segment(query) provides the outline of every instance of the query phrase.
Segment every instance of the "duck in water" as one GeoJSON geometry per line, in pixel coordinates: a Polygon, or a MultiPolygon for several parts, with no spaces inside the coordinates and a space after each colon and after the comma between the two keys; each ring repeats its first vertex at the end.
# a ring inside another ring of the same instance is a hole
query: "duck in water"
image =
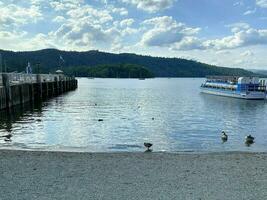
{"type": "Polygon", "coordinates": [[[253,136],[249,135],[245,137],[245,143],[250,144],[254,143],[254,139],[255,139],[253,136]]]}
{"type": "Polygon", "coordinates": [[[5,141],[11,141],[12,134],[8,133],[10,134],[8,134],[0,137],[3,137],[5,141]]]}
{"type": "Polygon", "coordinates": [[[228,139],[228,135],[224,132],[226,131],[222,131],[221,138],[223,142],[226,142],[228,139]]]}
{"type": "Polygon", "coordinates": [[[152,150],[150,148],[154,145],[151,143],[144,143],[144,146],[148,149],[145,151],[150,152],[152,150]]]}

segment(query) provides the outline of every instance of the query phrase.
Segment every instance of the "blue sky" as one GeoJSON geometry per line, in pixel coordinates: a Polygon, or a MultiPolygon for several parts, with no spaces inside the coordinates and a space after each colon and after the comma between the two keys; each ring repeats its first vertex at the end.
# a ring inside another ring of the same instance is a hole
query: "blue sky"
{"type": "Polygon", "coordinates": [[[178,57],[196,60],[203,62],[222,66],[263,69],[267,68],[267,15],[267,0],[0,0],[0,49],[14,50],[19,51],[49,48],[56,48],[64,50],[76,50],[80,51],[95,50],[118,53],[126,52],[147,55],[170,57],[178,57]]]}

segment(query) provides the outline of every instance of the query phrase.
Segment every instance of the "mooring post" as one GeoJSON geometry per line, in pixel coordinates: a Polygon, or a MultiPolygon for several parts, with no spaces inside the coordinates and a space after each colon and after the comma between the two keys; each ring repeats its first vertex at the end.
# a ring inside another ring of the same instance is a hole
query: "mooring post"
{"type": "Polygon", "coordinates": [[[24,103],[24,91],[23,84],[19,85],[18,84],[19,89],[20,103],[22,106],[24,103]]]}
{"type": "Polygon", "coordinates": [[[52,82],[50,82],[51,90],[51,95],[52,97],[55,96],[54,91],[54,81],[52,82]]]}
{"type": "Polygon", "coordinates": [[[58,86],[58,77],[55,77],[54,80],[54,93],[56,97],[59,93],[58,86]]]}
{"type": "Polygon", "coordinates": [[[6,107],[9,108],[12,106],[11,90],[10,84],[10,80],[8,74],[4,73],[2,75],[3,85],[5,89],[6,99],[6,107]]]}
{"type": "Polygon", "coordinates": [[[42,99],[42,79],[41,74],[37,74],[37,92],[38,96],[37,94],[38,100],[40,100],[42,99]]]}
{"type": "Polygon", "coordinates": [[[49,83],[47,79],[45,83],[46,87],[45,86],[46,90],[46,98],[47,98],[51,97],[49,95],[49,83]]]}
{"type": "Polygon", "coordinates": [[[64,77],[62,76],[60,76],[60,94],[64,93],[64,77]]]}
{"type": "Polygon", "coordinates": [[[34,84],[32,83],[29,84],[29,89],[30,101],[33,102],[34,102],[34,84]]]}

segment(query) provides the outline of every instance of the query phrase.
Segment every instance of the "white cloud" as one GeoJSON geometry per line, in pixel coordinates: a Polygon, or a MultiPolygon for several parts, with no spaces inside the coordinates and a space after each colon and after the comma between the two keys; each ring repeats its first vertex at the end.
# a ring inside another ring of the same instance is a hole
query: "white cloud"
{"type": "Polygon", "coordinates": [[[240,23],[235,23],[227,25],[225,26],[232,29],[231,30],[233,33],[238,32],[241,30],[245,30],[250,28],[250,25],[246,23],[242,22],[238,22],[240,23]]]}
{"type": "Polygon", "coordinates": [[[43,16],[38,6],[32,5],[29,7],[24,7],[13,4],[8,4],[4,6],[1,6],[0,9],[0,24],[3,26],[17,26],[30,23],[34,23],[43,18],[43,16]]]}
{"type": "Polygon", "coordinates": [[[120,22],[120,26],[123,27],[127,27],[131,26],[134,22],[135,20],[131,18],[127,19],[125,19],[120,22]]]}
{"type": "Polygon", "coordinates": [[[121,0],[122,2],[129,3],[134,5],[139,9],[152,13],[154,13],[158,11],[163,10],[170,8],[173,4],[175,0],[121,0]]]}
{"type": "Polygon", "coordinates": [[[232,49],[246,46],[259,45],[267,44],[267,29],[257,29],[249,28],[245,30],[241,30],[234,32],[234,34],[230,36],[224,37],[220,39],[208,40],[202,43],[205,48],[224,49],[232,49]]]}
{"type": "Polygon", "coordinates": [[[84,46],[91,47],[95,45],[95,43],[103,43],[108,42],[108,34],[102,27],[98,25],[92,24],[89,22],[83,21],[85,22],[77,22],[77,23],[73,21],[74,22],[68,22],[62,25],[54,34],[55,37],[63,42],[66,42],[67,44],[84,46]]]}
{"type": "Polygon", "coordinates": [[[78,7],[85,2],[83,1],[85,0],[63,0],[59,1],[55,0],[52,0],[49,2],[51,7],[56,11],[64,11],[74,9],[78,7]]]}
{"type": "MultiPolygon", "coordinates": [[[[107,6],[106,9],[98,9],[87,4],[83,4],[73,8],[70,6],[59,9],[63,9],[65,17],[56,17],[53,21],[62,21],[61,26],[57,30],[49,32],[53,38],[64,46],[75,49],[90,49],[94,48],[99,49],[112,49],[110,50],[116,49],[120,46],[123,38],[125,36],[135,32],[135,29],[129,27],[134,23],[134,19],[126,19],[115,21],[112,14],[118,14],[121,16],[121,12],[125,12],[126,9],[120,8],[116,9],[111,6],[107,6]]],[[[58,11],[59,7],[56,8],[58,11]]]]}
{"type": "Polygon", "coordinates": [[[243,47],[258,45],[263,45],[267,44],[267,29],[257,29],[251,28],[248,24],[244,23],[237,23],[229,25],[227,27],[231,28],[231,33],[232,31],[233,35],[223,37],[223,38],[212,39],[208,40],[200,39],[194,36],[187,36],[181,39],[181,41],[175,43],[172,47],[173,50],[188,50],[199,49],[206,50],[213,49],[221,51],[221,50],[230,49],[235,49],[243,47]]]}
{"type": "Polygon", "coordinates": [[[64,22],[65,21],[67,20],[62,16],[56,16],[53,20],[53,22],[60,23],[64,22]]]}
{"type": "Polygon", "coordinates": [[[173,45],[172,45],[171,49],[174,50],[186,50],[199,49],[203,49],[203,47],[200,39],[196,38],[198,37],[186,36],[188,37],[184,37],[181,41],[176,43],[173,45]]]}
{"type": "Polygon", "coordinates": [[[267,0],[256,0],[256,5],[263,8],[267,8],[267,0]]]}
{"type": "MultiPolygon", "coordinates": [[[[203,27],[203,32],[200,34],[200,28],[181,23],[174,18],[179,16],[172,12],[173,17],[167,16],[162,16],[160,12],[172,7],[177,0],[117,0],[120,1],[94,0],[90,1],[86,0],[0,0],[0,48],[14,50],[35,50],[43,48],[57,48],[69,50],[81,50],[98,49],[103,51],[130,52],[156,56],[179,57],[193,58],[200,61],[210,63],[226,66],[242,67],[243,66],[264,66],[266,62],[267,29],[252,28],[248,23],[237,23],[225,26],[231,33],[226,34],[222,27],[212,31],[213,25],[207,21],[208,30],[203,27]],[[135,6],[138,10],[130,8],[135,6]],[[140,10],[146,11],[148,13],[140,12],[140,10]],[[40,20],[44,20],[39,24],[40,20]],[[219,34],[223,36],[215,36],[219,34]]],[[[255,0],[257,7],[253,10],[253,5],[245,5],[244,0],[232,0],[233,6],[240,6],[238,15],[250,15],[256,19],[261,20],[266,20],[265,16],[251,15],[257,11],[262,12],[261,8],[267,8],[267,0],[255,0]]],[[[197,19],[192,21],[193,25],[198,23],[197,19]]],[[[225,23],[229,22],[226,18],[225,23]]]]}
{"type": "Polygon", "coordinates": [[[242,52],[240,55],[240,56],[245,57],[249,57],[254,56],[254,53],[250,50],[249,50],[242,52]]]}
{"type": "Polygon", "coordinates": [[[237,1],[233,3],[233,6],[243,6],[244,4],[244,2],[242,1],[237,1]]]}
{"type": "Polygon", "coordinates": [[[164,17],[158,17],[147,20],[146,20],[141,24],[145,25],[145,27],[147,30],[143,35],[141,43],[148,46],[170,46],[174,44],[175,43],[180,42],[182,41],[184,37],[193,35],[199,32],[200,28],[194,28],[188,27],[184,24],[183,23],[179,23],[176,21],[171,17],[167,16],[162,16],[164,17]]]}
{"type": "Polygon", "coordinates": [[[55,41],[48,35],[40,33],[38,33],[33,37],[26,40],[26,45],[24,42],[22,43],[17,44],[22,47],[23,45],[25,49],[30,50],[37,50],[47,48],[56,48],[55,41]]]}
{"type": "Polygon", "coordinates": [[[228,50],[219,50],[215,52],[215,54],[220,55],[228,55],[232,53],[228,50]]]}
{"type": "Polygon", "coordinates": [[[252,10],[247,10],[247,11],[242,14],[244,15],[250,15],[256,13],[257,9],[256,8],[252,10]]]}
{"type": "Polygon", "coordinates": [[[102,10],[96,9],[88,5],[83,5],[85,6],[81,6],[74,9],[71,9],[65,13],[72,19],[73,19],[81,21],[87,20],[92,22],[91,23],[97,24],[101,23],[102,24],[113,20],[113,18],[107,10],[102,10]]]}
{"type": "Polygon", "coordinates": [[[109,10],[110,8],[111,12],[119,14],[119,15],[124,16],[128,15],[128,10],[125,8],[116,8],[112,6],[110,6],[109,10]]]}
{"type": "Polygon", "coordinates": [[[95,7],[82,0],[6,0],[4,3],[0,0],[0,5],[5,5],[0,7],[0,48],[17,50],[24,49],[26,50],[31,49],[46,48],[55,47],[59,48],[80,50],[97,49],[107,50],[118,49],[122,44],[123,38],[137,32],[137,28],[129,27],[134,23],[134,19],[120,19],[129,14],[126,8],[116,7],[108,3],[104,8],[95,7]],[[45,11],[50,13],[45,19],[49,20],[60,25],[56,30],[54,24],[51,29],[39,29],[44,33],[38,33],[39,25],[35,24],[34,26],[35,33],[24,33],[23,30],[26,24],[37,22],[45,16],[45,11]],[[118,22],[116,27],[113,27],[114,16],[116,17],[118,22]]]}
{"type": "Polygon", "coordinates": [[[27,34],[27,32],[20,32],[12,31],[14,32],[4,31],[0,31],[0,37],[3,42],[3,40],[7,40],[11,41],[16,38],[21,38],[27,34]]]}

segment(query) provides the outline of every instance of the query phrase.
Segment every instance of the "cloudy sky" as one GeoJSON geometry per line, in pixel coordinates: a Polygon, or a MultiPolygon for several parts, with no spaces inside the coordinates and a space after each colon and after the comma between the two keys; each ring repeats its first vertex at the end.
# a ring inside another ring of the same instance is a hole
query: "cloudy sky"
{"type": "Polygon", "coordinates": [[[0,0],[0,49],[13,50],[36,50],[46,48],[56,48],[64,50],[77,50],[81,51],[92,50],[97,50],[117,53],[126,52],[148,55],[170,57],[179,57],[191,59],[222,66],[267,69],[267,0],[0,0]]]}

